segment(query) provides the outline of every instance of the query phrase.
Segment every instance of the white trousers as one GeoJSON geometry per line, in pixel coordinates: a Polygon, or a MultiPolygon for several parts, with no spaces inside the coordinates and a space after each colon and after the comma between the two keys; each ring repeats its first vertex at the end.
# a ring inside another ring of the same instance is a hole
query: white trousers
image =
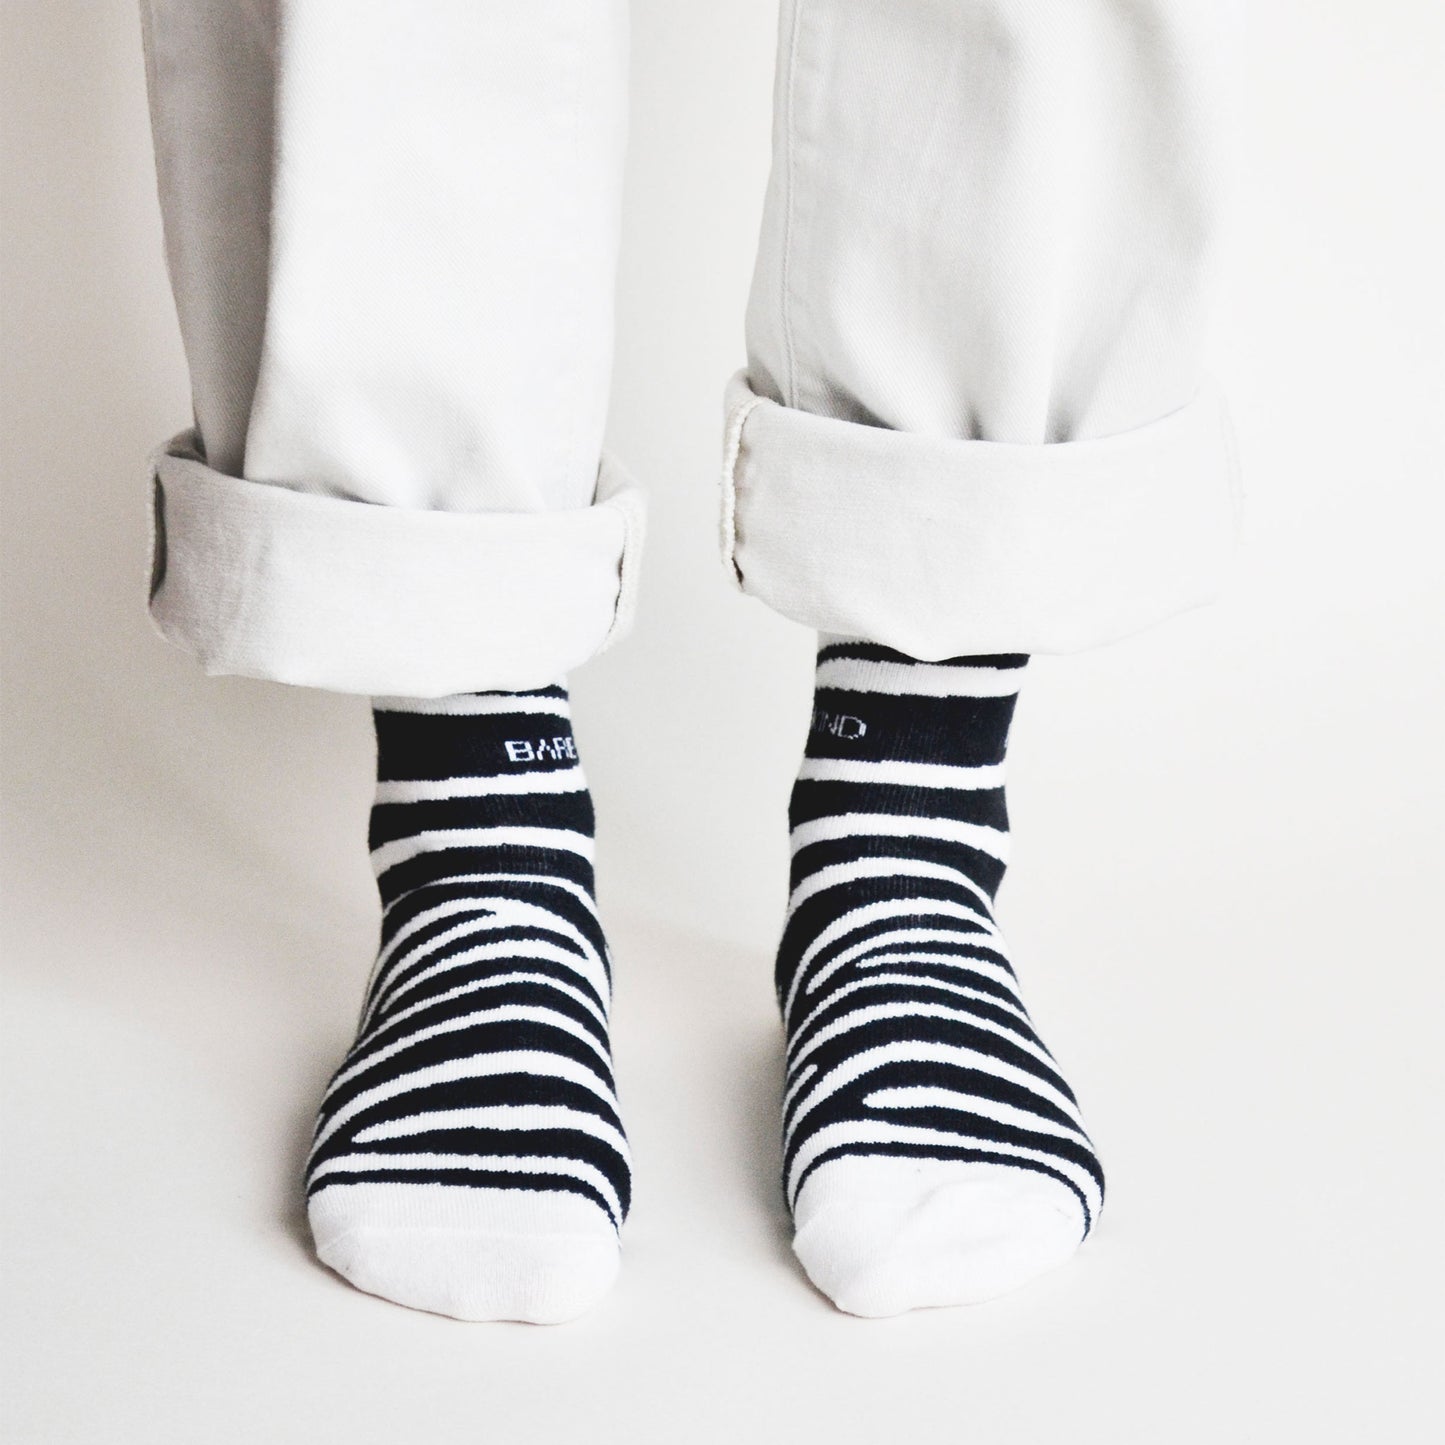
{"type": "MultiPolygon", "coordinates": [[[[644,524],[640,491],[601,450],[608,396],[626,104],[626,0],[141,0],[167,257],[192,379],[195,423],[151,458],[155,525],[150,611],[161,631],[210,670],[361,693],[421,696],[546,684],[622,634],[630,618],[644,524]]],[[[747,322],[747,366],[728,386],[721,514],[727,572],[743,590],[816,630],[868,637],[920,658],[1080,649],[1121,636],[1216,595],[1232,544],[1236,474],[1226,413],[1199,366],[1220,183],[1225,5],[1209,0],[782,0],[771,177],[747,322]]]]}

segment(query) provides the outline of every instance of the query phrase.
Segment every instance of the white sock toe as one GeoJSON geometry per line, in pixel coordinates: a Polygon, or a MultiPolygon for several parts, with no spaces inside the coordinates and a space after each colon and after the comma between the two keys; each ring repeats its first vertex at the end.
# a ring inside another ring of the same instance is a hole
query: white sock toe
{"type": "Polygon", "coordinates": [[[410,1307],[470,1321],[516,1321],[541,1324],[561,1323],[583,1314],[607,1291],[620,1266],[618,1237],[596,1206],[575,1194],[386,1184],[361,1184],[322,1191],[311,1198],[308,1215],[321,1260],[360,1289],[410,1307]]]}
{"type": "Polygon", "coordinates": [[[805,1183],[795,1208],[795,1251],[814,1284],[845,1312],[866,1317],[890,1316],[916,1308],[976,1303],[1007,1293],[1070,1258],[1085,1233],[1084,1217],[1071,1191],[1046,1176],[1032,1171],[976,1163],[872,1157],[845,1157],[821,1166],[805,1183]]]}

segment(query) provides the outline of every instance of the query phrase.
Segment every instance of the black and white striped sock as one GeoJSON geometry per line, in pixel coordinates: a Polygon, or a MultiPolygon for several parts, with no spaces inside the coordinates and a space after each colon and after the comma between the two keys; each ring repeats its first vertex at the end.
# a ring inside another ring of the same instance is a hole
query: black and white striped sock
{"type": "Polygon", "coordinates": [[[566,690],[555,686],[531,692],[462,695],[434,701],[374,699],[379,777],[370,833],[371,856],[383,904],[382,936],[357,1039],[326,1092],[308,1168],[308,1210],[319,1257],[362,1289],[411,1306],[463,1318],[554,1322],[576,1316],[604,1292],[618,1268],[618,1232],[630,1200],[630,1162],[617,1105],[609,1047],[610,964],[593,897],[593,811],[575,747],[566,690]]]}
{"type": "Polygon", "coordinates": [[[992,908],[1009,844],[1003,781],[1006,742],[1025,656],[991,656],[925,664],[876,645],[825,638],[819,654],[812,730],[791,800],[792,892],[776,972],[789,1049],[784,1115],[785,1186],[795,1222],[795,1250],[813,1281],[844,1311],[885,1316],[918,1307],[973,1302],[1001,1294],[1070,1256],[1102,1206],[1103,1177],[1072,1093],[1025,1012],[992,908]]]}

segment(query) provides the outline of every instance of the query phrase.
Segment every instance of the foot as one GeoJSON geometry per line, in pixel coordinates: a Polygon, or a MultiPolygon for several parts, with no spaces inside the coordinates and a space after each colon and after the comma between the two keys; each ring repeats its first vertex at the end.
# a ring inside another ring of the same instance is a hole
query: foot
{"type": "Polygon", "coordinates": [[[618,1232],[630,1200],[630,1164],[615,1095],[609,1044],[610,965],[593,898],[593,811],[573,739],[566,691],[558,685],[527,694],[485,693],[431,701],[375,700],[379,785],[371,820],[371,855],[383,904],[382,938],[356,1042],[325,1093],[308,1168],[308,1211],[319,1258],[362,1289],[408,1306],[466,1319],[555,1323],[581,1314],[606,1291],[618,1268],[618,1232]]]}
{"type": "Polygon", "coordinates": [[[1023,1008],[993,907],[1009,844],[1002,773],[1010,721],[1026,657],[997,656],[924,664],[875,645],[831,641],[820,650],[813,726],[791,804],[792,892],[776,975],[789,1046],[784,1116],[785,1184],[795,1223],[795,1250],[813,1282],[847,1313],[884,1317],[915,1308],[977,1302],[1009,1291],[1069,1257],[1090,1229],[1102,1205],[1103,1177],[1072,1093],[1023,1008]]]}

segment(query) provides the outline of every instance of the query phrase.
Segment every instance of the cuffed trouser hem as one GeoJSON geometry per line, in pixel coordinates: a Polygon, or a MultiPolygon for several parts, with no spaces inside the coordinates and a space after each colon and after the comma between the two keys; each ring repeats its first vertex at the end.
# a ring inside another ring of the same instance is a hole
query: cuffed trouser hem
{"type": "Polygon", "coordinates": [[[742,591],[821,633],[868,638],[922,660],[1006,652],[1068,653],[1115,640],[1215,598],[1223,587],[1238,530],[1239,488],[1233,433],[1220,395],[1208,386],[1179,411],[1137,430],[1095,440],[1034,446],[931,438],[806,413],[758,396],[740,372],[728,386],[722,520],[724,563],[742,591]]]}
{"type": "Polygon", "coordinates": [[[163,636],[197,658],[207,673],[255,677],[349,693],[433,698],[464,691],[529,689],[549,684],[623,635],[631,623],[644,518],[642,493],[610,459],[602,464],[594,506],[542,513],[460,513],[392,507],[305,493],[227,476],[205,465],[188,430],[157,450],[150,458],[154,497],[150,615],[163,636]]]}

